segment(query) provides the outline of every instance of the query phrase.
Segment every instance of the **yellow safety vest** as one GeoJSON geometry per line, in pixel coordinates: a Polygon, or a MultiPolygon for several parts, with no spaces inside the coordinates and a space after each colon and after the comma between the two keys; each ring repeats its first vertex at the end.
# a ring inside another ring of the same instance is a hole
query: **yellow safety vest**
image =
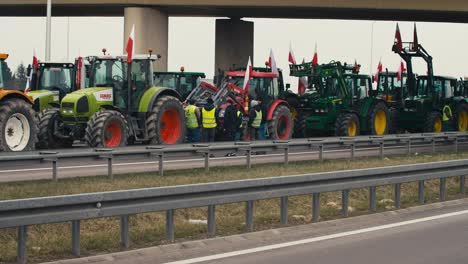
{"type": "Polygon", "coordinates": [[[446,105],[445,105],[443,109],[443,121],[448,121],[450,120],[452,116],[452,112],[450,106],[446,105]],[[450,113],[450,118],[448,115],[447,117],[446,110],[447,108],[449,113],[450,113]]]}
{"type": "MultiPolygon", "coordinates": [[[[242,114],[242,112],[238,111],[237,110],[237,114],[238,118],[241,118],[242,114]]],[[[244,126],[244,122],[242,121],[241,120],[240,128],[243,128],[244,126]]]]}
{"type": "Polygon", "coordinates": [[[256,111],[256,116],[253,122],[252,123],[252,127],[255,128],[260,128],[262,119],[262,111],[260,110],[261,111],[256,111]]]}
{"type": "Polygon", "coordinates": [[[215,128],[217,127],[215,115],[216,108],[211,109],[213,110],[207,111],[204,107],[202,110],[202,118],[203,128],[215,128]]]}
{"type": "Polygon", "coordinates": [[[197,107],[193,105],[188,105],[185,109],[186,118],[186,122],[187,128],[191,129],[198,128],[198,122],[196,114],[197,107]]]}

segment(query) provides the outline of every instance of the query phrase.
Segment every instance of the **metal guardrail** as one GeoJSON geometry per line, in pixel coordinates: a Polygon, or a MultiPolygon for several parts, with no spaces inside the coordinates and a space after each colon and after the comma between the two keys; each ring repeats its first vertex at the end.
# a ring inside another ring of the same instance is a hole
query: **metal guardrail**
{"type": "Polygon", "coordinates": [[[283,151],[285,164],[289,164],[289,154],[300,149],[318,150],[319,160],[323,161],[325,149],[347,148],[350,152],[350,158],[354,159],[356,149],[360,147],[368,147],[372,146],[379,147],[379,156],[383,159],[386,146],[406,146],[409,155],[413,146],[424,144],[432,147],[432,151],[436,152],[436,144],[443,143],[452,143],[455,151],[458,151],[459,143],[468,142],[468,132],[448,132],[443,133],[410,134],[377,136],[364,136],[352,138],[348,137],[298,139],[282,141],[237,142],[217,144],[200,144],[177,146],[161,146],[131,147],[115,149],[100,148],[94,149],[78,149],[71,151],[44,151],[28,153],[0,154],[0,164],[18,161],[29,161],[50,162],[52,167],[52,179],[57,181],[59,177],[58,173],[58,161],[63,160],[78,159],[82,158],[101,159],[107,161],[107,173],[109,178],[113,179],[113,163],[114,159],[140,155],[157,160],[159,174],[164,175],[164,160],[182,155],[203,157],[205,170],[210,171],[210,157],[225,152],[233,152],[245,155],[247,169],[251,167],[252,153],[263,150],[274,151],[283,151]]]}
{"type": "Polygon", "coordinates": [[[5,201],[0,202],[0,228],[17,228],[18,233],[17,246],[19,263],[25,263],[27,259],[26,245],[27,241],[27,226],[34,225],[67,222],[72,222],[72,254],[80,256],[80,220],[120,216],[121,232],[121,243],[124,248],[128,248],[130,244],[129,235],[129,215],[166,211],[166,239],[174,242],[174,211],[182,208],[208,207],[208,234],[213,237],[216,231],[215,214],[216,205],[245,202],[245,231],[253,231],[253,210],[255,201],[264,199],[281,198],[280,217],[282,224],[288,224],[288,200],[289,196],[312,195],[312,218],[314,222],[319,221],[320,215],[320,193],[342,191],[342,216],[348,216],[349,193],[351,189],[362,188],[369,188],[369,211],[376,212],[376,186],[394,185],[395,207],[400,208],[401,183],[419,182],[418,198],[420,203],[424,204],[424,180],[440,179],[440,200],[446,200],[446,177],[460,177],[460,192],[465,194],[465,177],[468,173],[468,159],[420,164],[331,172],[224,182],[131,190],[72,195],[5,201]]]}

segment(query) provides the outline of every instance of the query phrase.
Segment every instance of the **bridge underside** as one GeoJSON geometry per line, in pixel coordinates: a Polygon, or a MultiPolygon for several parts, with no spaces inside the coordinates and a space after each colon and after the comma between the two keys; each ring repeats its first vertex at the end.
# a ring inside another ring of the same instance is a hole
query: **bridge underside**
{"type": "MultiPolygon", "coordinates": [[[[324,7],[261,7],[243,6],[235,7],[189,6],[121,5],[109,4],[105,5],[99,4],[73,5],[69,4],[65,5],[56,4],[52,7],[54,16],[124,16],[124,9],[127,7],[150,7],[155,8],[168,14],[168,16],[188,16],[233,17],[286,18],[335,19],[381,20],[420,21],[447,22],[468,23],[468,12],[464,11],[413,10],[387,9],[354,8],[324,7]]],[[[2,5],[0,9],[0,16],[44,16],[46,12],[45,5],[2,5]]]]}

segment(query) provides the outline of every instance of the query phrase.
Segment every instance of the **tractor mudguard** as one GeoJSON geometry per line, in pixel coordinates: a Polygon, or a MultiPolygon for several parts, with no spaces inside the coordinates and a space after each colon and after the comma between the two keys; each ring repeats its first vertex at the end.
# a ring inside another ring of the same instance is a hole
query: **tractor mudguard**
{"type": "Polygon", "coordinates": [[[36,103],[35,108],[39,108],[34,110],[38,111],[41,111],[45,109],[51,108],[51,105],[54,104],[59,105],[59,91],[40,90],[36,90],[28,93],[26,94],[29,96],[33,98],[33,99],[36,103]]]}
{"type": "Polygon", "coordinates": [[[180,101],[180,94],[176,91],[172,89],[164,87],[152,87],[147,90],[146,90],[141,99],[139,103],[138,113],[139,112],[150,112],[155,102],[160,96],[167,95],[175,97],[179,99],[180,101]]]}
{"type": "Polygon", "coordinates": [[[273,116],[273,114],[278,105],[284,105],[289,108],[289,104],[284,100],[275,100],[270,106],[268,109],[266,119],[267,121],[271,121],[273,116]]]}
{"type": "Polygon", "coordinates": [[[0,100],[2,100],[8,98],[18,98],[23,99],[31,104],[35,103],[34,102],[32,98],[24,93],[20,91],[16,90],[8,90],[1,88],[0,89],[0,100]]]}

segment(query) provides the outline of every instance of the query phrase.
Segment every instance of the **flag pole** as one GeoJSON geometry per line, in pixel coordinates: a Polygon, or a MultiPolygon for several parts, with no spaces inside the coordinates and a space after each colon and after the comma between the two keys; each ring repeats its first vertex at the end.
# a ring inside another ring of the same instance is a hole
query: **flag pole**
{"type": "Polygon", "coordinates": [[[52,0],[47,0],[47,9],[46,28],[46,44],[45,57],[46,61],[51,61],[51,12],[52,0]]]}

